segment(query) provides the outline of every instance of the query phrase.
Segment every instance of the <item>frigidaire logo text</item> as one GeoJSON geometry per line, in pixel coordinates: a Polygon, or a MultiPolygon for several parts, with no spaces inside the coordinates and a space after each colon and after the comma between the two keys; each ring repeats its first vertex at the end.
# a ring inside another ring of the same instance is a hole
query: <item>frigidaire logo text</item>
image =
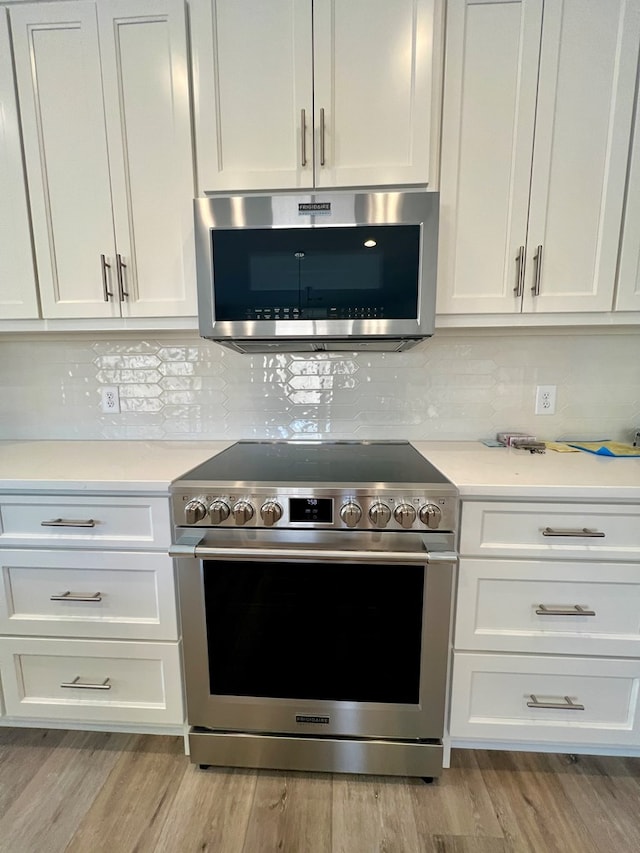
{"type": "Polygon", "coordinates": [[[303,724],[330,724],[330,716],[310,715],[296,715],[296,722],[303,724]]]}
{"type": "Polygon", "coordinates": [[[331,202],[310,202],[306,203],[298,203],[298,210],[299,214],[331,214],[331,202]]]}

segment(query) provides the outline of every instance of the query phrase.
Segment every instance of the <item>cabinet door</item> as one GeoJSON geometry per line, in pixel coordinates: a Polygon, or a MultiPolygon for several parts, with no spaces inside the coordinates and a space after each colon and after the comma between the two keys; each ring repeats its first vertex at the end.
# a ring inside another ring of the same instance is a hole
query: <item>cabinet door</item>
{"type": "Polygon", "coordinates": [[[29,318],[38,318],[38,304],[22,154],[8,24],[5,10],[0,8],[0,186],[2,190],[0,194],[0,319],[29,318]]]}
{"type": "Polygon", "coordinates": [[[541,56],[527,254],[527,266],[523,310],[529,312],[611,310],[616,270],[640,35],[639,0],[556,0],[545,3],[541,56]],[[540,283],[535,296],[536,277],[540,283]]]}
{"type": "Polygon", "coordinates": [[[522,284],[518,277],[524,260],[535,115],[539,47],[542,22],[542,0],[482,0],[451,0],[448,10],[442,152],[439,263],[437,309],[439,313],[520,313],[522,284]]]}
{"type": "Polygon", "coordinates": [[[436,72],[441,55],[439,17],[441,9],[439,0],[396,0],[392,3],[378,0],[314,0],[314,76],[315,184],[319,187],[408,184],[433,184],[436,177],[431,157],[437,144],[440,75],[436,72]]]}
{"type": "Polygon", "coordinates": [[[118,316],[120,312],[114,285],[114,240],[96,14],[94,4],[89,2],[21,4],[10,10],[34,233],[35,246],[43,317],[50,318],[118,316]],[[113,266],[102,271],[101,255],[113,266]]]}
{"type": "Polygon", "coordinates": [[[99,26],[117,252],[118,295],[122,302],[122,316],[158,316],[196,314],[193,220],[193,201],[194,189],[190,127],[185,12],[182,0],[129,0],[124,6],[121,2],[105,2],[98,6],[99,26]]]}
{"type": "Polygon", "coordinates": [[[482,654],[455,651],[453,662],[450,732],[452,738],[482,739],[518,743],[566,745],[568,752],[571,744],[590,746],[612,746],[637,745],[640,732],[640,661],[632,659],[565,657],[546,655],[482,654]]]}
{"type": "Polygon", "coordinates": [[[197,168],[197,182],[200,194],[210,191],[237,191],[311,187],[313,183],[312,117],[312,0],[194,0],[190,5],[193,61],[197,168]]]}
{"type": "Polygon", "coordinates": [[[640,311],[640,105],[638,105],[636,114],[629,180],[627,191],[626,207],[622,241],[620,262],[618,274],[618,287],[615,308],[619,311],[640,311]]]}

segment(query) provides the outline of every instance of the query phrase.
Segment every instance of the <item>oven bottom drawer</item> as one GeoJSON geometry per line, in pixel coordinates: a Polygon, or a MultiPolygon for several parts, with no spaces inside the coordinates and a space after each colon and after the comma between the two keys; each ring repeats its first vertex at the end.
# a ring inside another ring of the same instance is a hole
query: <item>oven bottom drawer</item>
{"type": "Polygon", "coordinates": [[[581,658],[509,654],[486,654],[455,652],[454,656],[450,728],[451,737],[500,741],[605,745],[627,745],[640,743],[640,715],[637,710],[640,684],[640,661],[608,658],[581,658]]]}
{"type": "Polygon", "coordinates": [[[441,743],[425,743],[381,740],[325,738],[231,732],[220,732],[192,729],[189,734],[190,756],[192,763],[206,765],[303,771],[430,777],[438,776],[442,773],[443,748],[441,743]]]}
{"type": "Polygon", "coordinates": [[[0,642],[0,668],[4,692],[5,712],[9,717],[94,722],[136,723],[154,725],[183,723],[179,644],[161,643],[19,638],[2,638],[0,642]]]}

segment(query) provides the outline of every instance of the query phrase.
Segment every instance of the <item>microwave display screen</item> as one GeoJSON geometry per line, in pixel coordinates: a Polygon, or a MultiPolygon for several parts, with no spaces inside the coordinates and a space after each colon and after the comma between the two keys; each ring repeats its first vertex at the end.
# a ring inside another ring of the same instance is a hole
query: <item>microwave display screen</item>
{"type": "Polygon", "coordinates": [[[211,230],[216,319],[234,321],[268,319],[288,320],[343,319],[399,319],[416,317],[418,304],[419,251],[421,235],[419,224],[400,225],[337,226],[308,228],[218,229],[211,230]]]}

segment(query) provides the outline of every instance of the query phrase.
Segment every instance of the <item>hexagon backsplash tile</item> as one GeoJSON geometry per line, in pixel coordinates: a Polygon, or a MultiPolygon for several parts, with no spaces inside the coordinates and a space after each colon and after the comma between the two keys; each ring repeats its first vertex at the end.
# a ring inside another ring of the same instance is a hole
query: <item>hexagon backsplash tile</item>
{"type": "Polygon", "coordinates": [[[627,440],[633,427],[640,427],[640,349],[637,332],[596,333],[579,329],[570,334],[477,332],[446,332],[406,353],[237,355],[188,333],[179,337],[175,333],[137,340],[101,337],[99,341],[42,338],[0,341],[0,438],[208,439],[223,438],[344,438],[473,439],[490,436],[500,429],[519,429],[554,438],[568,433],[627,440]],[[536,384],[558,385],[556,415],[537,418],[533,413],[536,384]],[[100,388],[105,385],[118,386],[122,413],[110,416],[100,412],[100,388]]]}

